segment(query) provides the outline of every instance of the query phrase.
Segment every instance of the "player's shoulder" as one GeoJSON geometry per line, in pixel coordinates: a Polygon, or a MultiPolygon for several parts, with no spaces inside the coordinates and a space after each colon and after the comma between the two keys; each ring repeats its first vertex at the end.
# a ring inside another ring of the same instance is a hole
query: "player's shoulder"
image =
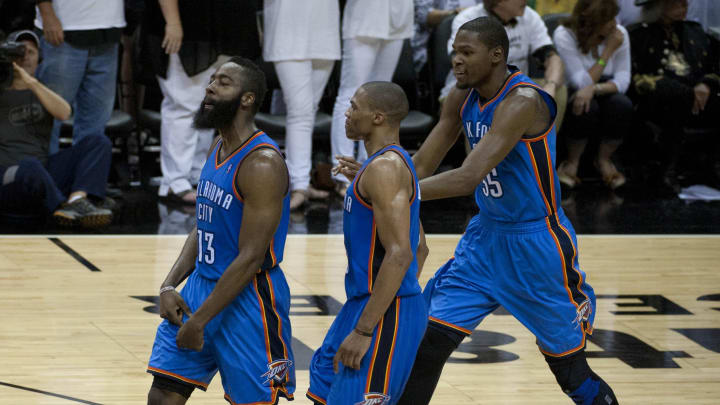
{"type": "Polygon", "coordinates": [[[503,103],[511,103],[515,105],[522,105],[526,104],[530,105],[534,105],[539,102],[544,101],[541,95],[539,89],[533,86],[525,85],[526,86],[521,85],[514,88],[509,91],[502,102],[503,103]]]}
{"type": "Polygon", "coordinates": [[[401,180],[406,178],[409,174],[408,165],[403,156],[398,151],[390,149],[376,157],[369,163],[365,170],[364,179],[387,181],[401,180]]]}
{"type": "Polygon", "coordinates": [[[246,187],[248,183],[269,185],[275,183],[284,183],[287,178],[287,170],[284,159],[277,150],[269,146],[257,148],[248,153],[238,170],[237,183],[246,187]]]}

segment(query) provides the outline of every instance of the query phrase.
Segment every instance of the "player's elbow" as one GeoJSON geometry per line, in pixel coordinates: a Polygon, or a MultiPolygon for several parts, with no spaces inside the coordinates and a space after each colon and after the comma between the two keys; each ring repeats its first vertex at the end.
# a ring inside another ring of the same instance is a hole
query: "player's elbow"
{"type": "Polygon", "coordinates": [[[406,269],[409,267],[412,262],[413,258],[413,252],[409,246],[394,246],[390,252],[390,254],[393,259],[393,261],[399,268],[406,269]]]}
{"type": "Polygon", "coordinates": [[[417,257],[418,261],[424,261],[427,257],[429,254],[429,249],[427,245],[427,243],[423,242],[418,245],[417,252],[417,257]]]}

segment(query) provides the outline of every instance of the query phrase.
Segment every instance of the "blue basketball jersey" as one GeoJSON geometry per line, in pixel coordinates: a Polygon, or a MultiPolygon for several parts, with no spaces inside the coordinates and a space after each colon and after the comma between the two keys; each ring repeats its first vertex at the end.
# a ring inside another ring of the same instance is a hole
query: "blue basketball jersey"
{"type": "MultiPolygon", "coordinates": [[[[270,148],[280,152],[276,143],[264,132],[258,131],[241,146],[222,161],[218,155],[223,141],[219,141],[203,167],[198,184],[196,209],[197,215],[198,256],[196,260],[196,271],[205,278],[212,280],[219,279],[227,267],[239,255],[238,238],[242,224],[243,208],[243,197],[235,185],[235,179],[243,161],[252,151],[262,148],[270,148]]],[[[289,222],[289,192],[284,198],[281,220],[268,248],[261,270],[268,270],[278,265],[282,260],[289,222]]]]}
{"type": "Polygon", "coordinates": [[[518,87],[531,87],[538,91],[548,106],[551,114],[551,123],[545,132],[533,136],[524,136],[504,159],[492,170],[475,190],[475,200],[482,214],[494,220],[504,222],[522,222],[536,220],[554,214],[559,210],[560,196],[560,186],[555,171],[555,163],[556,131],[554,122],[557,112],[556,104],[552,97],[513,66],[509,66],[511,73],[498,93],[491,100],[483,102],[476,90],[470,90],[460,111],[463,127],[469,143],[473,149],[491,127],[495,110],[509,92],[518,87]]]}
{"type": "Polygon", "coordinates": [[[343,232],[348,264],[345,280],[346,295],[348,299],[364,296],[372,293],[373,286],[385,254],[385,250],[378,237],[372,206],[360,195],[358,182],[364,171],[375,158],[389,151],[399,154],[404,160],[412,175],[414,191],[410,203],[410,240],[413,253],[413,260],[406,273],[396,296],[406,296],[420,293],[421,289],[417,280],[417,259],[416,254],[419,241],[419,231],[420,223],[419,219],[420,191],[414,166],[408,153],[401,147],[397,145],[389,145],[369,157],[362,166],[348,190],[344,202],[343,232]]]}

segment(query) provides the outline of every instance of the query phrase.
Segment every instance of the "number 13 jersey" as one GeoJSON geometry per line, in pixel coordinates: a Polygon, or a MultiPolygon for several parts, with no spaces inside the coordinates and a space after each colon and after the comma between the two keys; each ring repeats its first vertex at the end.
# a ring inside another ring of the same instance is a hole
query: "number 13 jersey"
{"type": "MultiPolygon", "coordinates": [[[[196,271],[205,278],[212,280],[218,280],[226,269],[239,253],[238,238],[242,223],[244,203],[242,194],[235,184],[235,180],[245,158],[252,152],[261,148],[270,148],[280,153],[277,145],[268,135],[258,130],[251,138],[221,161],[219,156],[222,140],[217,143],[202,170],[198,184],[196,209],[198,237],[198,256],[196,260],[196,271]]],[[[283,210],[280,222],[268,248],[260,270],[268,270],[278,265],[282,260],[289,222],[289,192],[283,197],[283,210]]]]}
{"type": "Polygon", "coordinates": [[[555,214],[560,208],[560,189],[555,170],[555,152],[556,138],[555,119],[557,108],[553,98],[513,66],[509,66],[510,74],[497,94],[488,101],[482,100],[475,88],[469,91],[460,111],[461,121],[470,146],[474,148],[491,127],[495,110],[509,92],[518,87],[529,87],[537,90],[549,108],[551,121],[548,129],[536,135],[524,135],[510,152],[485,178],[475,191],[475,199],[481,214],[501,222],[520,222],[531,221],[555,214]]]}

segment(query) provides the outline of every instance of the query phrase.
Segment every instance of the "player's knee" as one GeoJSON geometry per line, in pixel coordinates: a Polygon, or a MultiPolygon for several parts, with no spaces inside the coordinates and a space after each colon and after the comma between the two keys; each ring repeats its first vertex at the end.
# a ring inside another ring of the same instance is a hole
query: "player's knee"
{"type": "Polygon", "coordinates": [[[587,405],[617,405],[618,402],[612,390],[607,383],[591,370],[587,362],[584,350],[570,356],[561,358],[555,358],[548,356],[544,356],[557,381],[561,388],[576,404],[587,405]]]}
{"type": "Polygon", "coordinates": [[[194,389],[194,387],[171,379],[155,375],[151,388],[148,394],[148,405],[184,405],[194,389]]]}
{"type": "Polygon", "coordinates": [[[418,352],[418,356],[428,357],[440,360],[444,363],[447,359],[463,340],[465,336],[459,333],[435,326],[431,323],[429,323],[418,352]]]}

